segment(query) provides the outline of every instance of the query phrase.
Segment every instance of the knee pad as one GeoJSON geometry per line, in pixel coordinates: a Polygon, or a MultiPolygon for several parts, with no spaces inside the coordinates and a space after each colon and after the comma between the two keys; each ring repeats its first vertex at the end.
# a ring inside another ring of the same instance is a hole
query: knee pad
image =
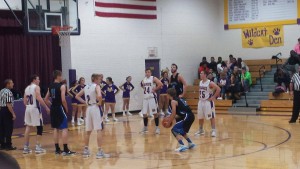
{"type": "Polygon", "coordinates": [[[37,135],[40,135],[41,136],[43,132],[43,126],[37,126],[37,135]]]}

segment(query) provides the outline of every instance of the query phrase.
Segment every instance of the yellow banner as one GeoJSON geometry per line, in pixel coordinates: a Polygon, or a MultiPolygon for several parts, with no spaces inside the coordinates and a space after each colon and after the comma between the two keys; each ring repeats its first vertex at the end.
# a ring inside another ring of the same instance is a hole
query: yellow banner
{"type": "Polygon", "coordinates": [[[284,44],[284,32],[282,24],[281,26],[274,26],[262,27],[250,28],[246,28],[242,29],[242,47],[245,48],[255,48],[270,47],[274,47],[283,46],[284,44]]]}

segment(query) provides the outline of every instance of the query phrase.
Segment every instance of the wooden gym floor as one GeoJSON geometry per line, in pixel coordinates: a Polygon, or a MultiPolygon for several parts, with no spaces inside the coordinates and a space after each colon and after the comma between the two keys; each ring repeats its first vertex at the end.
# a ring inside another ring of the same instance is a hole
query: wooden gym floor
{"type": "MultiPolygon", "coordinates": [[[[43,147],[47,149],[47,153],[42,155],[35,155],[34,153],[27,155],[22,155],[23,135],[24,129],[15,129],[13,143],[19,150],[8,152],[16,158],[22,169],[102,169],[110,168],[131,169],[135,168],[140,169],[146,168],[183,169],[195,168],[214,169],[300,169],[300,123],[292,124],[288,124],[289,116],[251,116],[217,115],[217,138],[211,138],[209,134],[210,129],[210,125],[207,120],[205,125],[206,131],[206,136],[194,136],[193,133],[198,129],[198,122],[195,121],[190,132],[191,138],[197,145],[195,149],[180,153],[173,152],[178,143],[171,134],[169,129],[161,128],[161,135],[155,135],[153,129],[154,121],[152,118],[150,124],[149,133],[145,135],[139,134],[142,124],[142,119],[136,115],[128,118],[124,117],[119,117],[120,122],[112,123],[108,123],[103,134],[104,142],[104,150],[113,156],[109,159],[95,159],[96,147],[96,133],[92,134],[90,145],[93,155],[88,158],[84,158],[80,155],[83,149],[84,127],[70,126],[69,137],[69,144],[71,149],[78,152],[77,156],[69,157],[55,156],[51,130],[48,124],[45,128],[45,133],[42,140],[43,147]]],[[[31,147],[33,148],[35,137],[31,137],[31,147]]]]}

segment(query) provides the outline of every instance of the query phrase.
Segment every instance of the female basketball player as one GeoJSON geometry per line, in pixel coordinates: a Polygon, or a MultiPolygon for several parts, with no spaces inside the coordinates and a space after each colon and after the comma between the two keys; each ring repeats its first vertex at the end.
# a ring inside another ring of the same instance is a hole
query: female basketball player
{"type": "Polygon", "coordinates": [[[77,125],[81,125],[80,119],[82,119],[78,116],[77,111],[78,113],[77,109],[77,106],[79,102],[78,101],[75,97],[77,93],[79,93],[79,91],[77,91],[77,88],[78,82],[76,79],[72,84],[69,90],[68,89],[68,94],[72,99],[71,98],[72,106],[72,120],[71,122],[73,126],[75,123],[75,115],[77,118],[77,125]]]}
{"type": "Polygon", "coordinates": [[[115,116],[115,106],[116,102],[115,95],[119,92],[119,88],[116,86],[114,84],[111,77],[107,77],[106,80],[107,85],[105,87],[104,85],[103,91],[102,91],[105,97],[105,113],[104,118],[105,116],[105,122],[109,122],[108,116],[108,112],[110,108],[113,117],[113,121],[118,121],[118,120],[115,116]]]}
{"type": "MultiPolygon", "coordinates": [[[[81,118],[78,120],[80,120],[80,124],[81,126],[84,122],[85,115],[86,109],[86,104],[79,103],[77,106],[78,114],[81,118]]],[[[79,93],[86,85],[85,84],[85,79],[82,77],[80,77],[79,80],[79,85],[77,85],[76,89],[79,93]]],[[[82,96],[82,99],[85,100],[84,96],[82,96]]]]}
{"type": "Polygon", "coordinates": [[[160,95],[159,104],[160,112],[161,116],[163,116],[167,115],[167,112],[166,111],[168,107],[167,88],[168,89],[169,82],[168,73],[167,71],[163,71],[161,75],[162,76],[160,80],[161,81],[163,85],[160,91],[160,95]]]}
{"type": "Polygon", "coordinates": [[[175,137],[177,139],[180,146],[174,151],[181,152],[182,152],[188,149],[191,149],[195,147],[195,145],[190,139],[187,133],[188,133],[195,119],[194,115],[192,111],[185,101],[177,96],[176,89],[172,88],[171,88],[167,90],[167,98],[168,96],[170,102],[169,107],[169,108],[172,113],[169,118],[170,118],[167,125],[168,127],[173,120],[174,122],[175,116],[179,117],[176,119],[177,123],[174,126],[171,131],[175,137]],[[188,142],[188,147],[184,146],[183,139],[184,137],[188,142]]]}
{"type": "Polygon", "coordinates": [[[131,83],[132,78],[133,77],[129,76],[126,78],[126,82],[123,85],[119,87],[123,92],[123,116],[126,116],[127,113],[128,116],[132,116],[132,115],[129,111],[130,94],[130,93],[134,88],[134,87],[131,83]]]}

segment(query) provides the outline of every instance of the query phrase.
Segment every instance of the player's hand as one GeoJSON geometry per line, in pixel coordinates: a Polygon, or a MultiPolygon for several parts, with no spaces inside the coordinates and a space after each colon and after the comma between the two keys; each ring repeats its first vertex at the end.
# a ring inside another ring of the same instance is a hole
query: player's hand
{"type": "Polygon", "coordinates": [[[50,110],[47,106],[46,111],[48,115],[50,114],[50,110]]]}
{"type": "Polygon", "coordinates": [[[182,94],[177,97],[182,98],[183,98],[183,95],[182,94]]]}
{"type": "Polygon", "coordinates": [[[156,91],[153,87],[152,92],[152,93],[156,93],[156,91]]]}
{"type": "Polygon", "coordinates": [[[210,101],[214,101],[215,99],[215,97],[212,97],[206,100],[210,101]]]}
{"type": "Polygon", "coordinates": [[[12,115],[13,116],[12,120],[15,120],[16,118],[16,116],[14,112],[12,115]]]}

